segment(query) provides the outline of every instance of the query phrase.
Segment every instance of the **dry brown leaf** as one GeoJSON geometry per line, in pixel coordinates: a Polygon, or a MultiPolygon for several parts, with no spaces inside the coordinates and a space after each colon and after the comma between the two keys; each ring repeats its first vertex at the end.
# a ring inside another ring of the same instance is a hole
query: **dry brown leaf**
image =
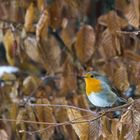
{"type": "Polygon", "coordinates": [[[133,119],[136,130],[139,130],[140,128],[140,112],[139,112],[136,110],[133,111],[134,118],[133,119]]]}
{"type": "Polygon", "coordinates": [[[70,96],[66,94],[71,94],[75,93],[77,88],[76,77],[75,73],[74,69],[75,70],[73,65],[69,60],[68,58],[63,65],[63,70],[62,74],[60,78],[60,84],[59,82],[60,86],[60,90],[61,88],[60,94],[64,96],[66,96],[64,95],[70,96]],[[66,82],[67,81],[69,82],[66,82]]]}
{"type": "Polygon", "coordinates": [[[116,72],[114,74],[113,80],[115,85],[118,89],[122,91],[126,91],[128,89],[129,85],[128,77],[127,70],[125,66],[126,65],[121,64],[116,70],[116,72]]]}
{"type": "Polygon", "coordinates": [[[107,13],[108,14],[103,15],[98,18],[98,24],[100,24],[100,25],[108,27],[111,34],[117,34],[117,31],[120,31],[121,29],[122,28],[126,26],[127,26],[127,21],[124,19],[118,16],[116,12],[115,11],[111,11],[107,13]]]}
{"type": "Polygon", "coordinates": [[[23,10],[20,6],[20,2],[17,0],[11,0],[13,1],[9,0],[4,0],[6,1],[1,1],[0,8],[0,16],[2,20],[8,20],[14,22],[23,22],[24,18],[24,14],[22,13],[23,11],[21,10],[23,10]]]}
{"type": "Polygon", "coordinates": [[[112,131],[111,138],[113,140],[119,140],[118,135],[118,130],[120,130],[119,126],[120,128],[119,120],[118,119],[114,119],[112,120],[111,121],[111,133],[112,131]]]}
{"type": "Polygon", "coordinates": [[[47,9],[44,9],[42,13],[36,26],[36,38],[38,42],[40,39],[41,38],[43,38],[47,36],[48,34],[48,27],[50,20],[50,18],[49,13],[47,9]]]}
{"type": "MultiPolygon", "coordinates": [[[[54,117],[52,108],[45,106],[47,107],[43,107],[44,106],[40,107],[35,107],[36,116],[39,122],[46,122],[55,123],[55,119],[54,117]]],[[[42,139],[44,139],[49,140],[52,136],[54,132],[54,127],[50,125],[42,124],[40,124],[39,129],[43,129],[48,127],[49,129],[49,130],[41,134],[42,139]]],[[[37,100],[37,104],[50,104],[48,100],[44,98],[43,99],[39,99],[37,100]]]]}
{"type": "Polygon", "coordinates": [[[81,27],[80,31],[77,34],[77,38],[75,46],[75,48],[77,56],[81,63],[83,63],[83,64],[90,60],[95,50],[95,35],[94,31],[92,27],[88,25],[84,25],[86,26],[81,27]]]}
{"type": "MultiPolygon", "coordinates": [[[[25,114],[23,119],[28,120],[30,120],[36,122],[38,121],[37,118],[35,111],[34,113],[34,108],[33,108],[30,106],[28,106],[26,110],[26,114],[25,114]]],[[[38,124],[34,124],[30,123],[29,122],[28,127],[32,126],[33,130],[39,130],[40,126],[38,124]]],[[[26,123],[21,123],[21,127],[25,127],[26,123]]],[[[23,129],[25,130],[28,128],[23,129]]]]}
{"type": "Polygon", "coordinates": [[[34,38],[28,37],[24,42],[25,46],[24,44],[26,52],[29,57],[34,61],[40,63],[42,62],[41,58],[37,44],[37,40],[34,38]]]}
{"type": "MultiPolygon", "coordinates": [[[[115,11],[111,11],[107,13],[108,14],[103,15],[98,18],[98,24],[99,24],[97,27],[97,31],[98,29],[99,31],[98,27],[100,24],[102,26],[100,27],[99,28],[103,27],[107,27],[107,28],[109,31],[110,36],[107,37],[109,38],[104,37],[104,36],[103,34],[103,38],[105,38],[104,42],[105,41],[110,39],[110,43],[112,44],[114,50],[116,50],[116,52],[120,55],[122,52],[121,51],[120,36],[121,38],[120,33],[119,35],[117,31],[119,31],[123,28],[127,26],[128,23],[127,23],[126,19],[124,19],[118,16],[116,12],[115,11]]],[[[101,40],[100,39],[98,40],[100,40],[99,43],[100,45],[100,41],[101,41],[103,42],[101,38],[101,40]]],[[[107,44],[107,42],[104,44],[110,45],[109,44],[109,41],[108,44],[107,44]]],[[[110,50],[112,50],[111,48],[110,46],[110,50]]],[[[98,31],[97,34],[99,34],[98,31]]],[[[105,30],[104,32],[106,33],[105,30]]],[[[101,36],[100,34],[99,37],[101,36]]]]}
{"type": "Polygon", "coordinates": [[[13,48],[15,39],[13,34],[11,30],[7,30],[6,34],[4,35],[3,42],[5,46],[6,51],[6,55],[7,61],[8,61],[10,65],[14,65],[15,63],[13,51],[13,48]]]}
{"type": "MultiPolygon", "coordinates": [[[[102,134],[102,132],[101,128],[102,130],[101,125],[100,119],[97,120],[91,121],[89,124],[89,132],[90,130],[89,135],[89,140],[98,140],[102,134]]],[[[92,115],[92,117],[93,117],[93,116],[92,115]]]]}
{"type": "MultiPolygon", "coordinates": [[[[78,123],[72,124],[72,126],[76,133],[80,139],[81,140],[90,140],[88,139],[89,137],[89,126],[88,122],[83,122],[85,123],[78,123]]],[[[77,111],[73,109],[67,109],[67,113],[70,121],[74,122],[75,121],[82,122],[83,121],[87,121],[84,119],[83,118],[79,111],[77,111]]]]}
{"type": "Polygon", "coordinates": [[[113,47],[112,36],[108,28],[101,34],[99,42],[99,52],[102,57],[106,60],[107,58],[107,60],[111,58],[116,56],[117,54],[116,55],[116,50],[114,46],[113,47]]]}
{"type": "Polygon", "coordinates": [[[101,133],[104,138],[109,138],[110,140],[111,136],[111,126],[109,118],[108,118],[105,116],[104,115],[101,119],[102,133],[101,133]]]}
{"type": "Polygon", "coordinates": [[[9,140],[9,138],[7,133],[4,129],[0,129],[0,140],[9,140]]]}
{"type": "MultiPolygon", "coordinates": [[[[53,113],[53,109],[49,107],[45,106],[47,107],[43,107],[43,106],[41,107],[35,107],[36,116],[39,122],[46,122],[55,123],[55,119],[53,113]]],[[[49,140],[52,136],[54,132],[54,127],[50,125],[41,124],[39,127],[41,129],[45,128],[50,127],[49,130],[50,131],[47,131],[41,134],[43,140],[44,139],[49,140]]],[[[37,104],[50,104],[48,100],[45,98],[41,99],[39,99],[37,100],[37,104]]]]}
{"type": "Polygon", "coordinates": [[[131,110],[127,110],[121,117],[120,122],[122,123],[126,123],[126,124],[130,122],[131,116],[131,110]]]}
{"type": "MultiPolygon", "coordinates": [[[[68,120],[67,112],[65,108],[57,107],[55,109],[54,107],[54,112],[56,119],[57,122],[63,122],[67,120],[68,120]]],[[[67,100],[63,97],[57,97],[57,98],[53,100],[52,104],[66,105],[67,105],[67,100]]]]}
{"type": "Polygon", "coordinates": [[[24,79],[23,84],[23,91],[25,95],[31,95],[31,94],[38,86],[40,82],[40,81],[37,77],[29,76],[28,77],[24,79]]]}
{"type": "MultiPolygon", "coordinates": [[[[18,111],[18,108],[16,103],[12,103],[12,104],[9,108],[9,114],[10,118],[15,119],[16,119],[18,111]]],[[[10,123],[12,124],[12,128],[15,130],[16,130],[16,126],[15,122],[10,123]]]]}
{"type": "Polygon", "coordinates": [[[62,22],[63,18],[67,15],[67,11],[65,10],[65,11],[64,13],[64,9],[66,9],[66,4],[65,4],[64,0],[56,0],[52,2],[49,8],[50,18],[50,25],[53,29],[57,29],[61,27],[62,22]]]}
{"type": "MultiPolygon", "coordinates": [[[[53,112],[52,108],[45,106],[47,107],[42,107],[44,106],[40,107],[35,107],[36,111],[39,121],[50,122],[55,122],[54,115],[53,117],[53,113],[52,110],[53,112]]],[[[48,100],[44,98],[45,99],[39,99],[37,100],[37,104],[50,104],[48,100]]]]}
{"type": "Polygon", "coordinates": [[[26,112],[26,110],[24,109],[20,109],[16,118],[16,125],[20,125],[22,119],[23,120],[24,120],[26,112]]]}
{"type": "Polygon", "coordinates": [[[124,10],[124,15],[125,15],[127,19],[129,24],[137,28],[138,28],[140,24],[139,20],[140,22],[140,16],[139,12],[140,12],[139,8],[139,4],[140,4],[139,0],[132,0],[128,6],[127,4],[127,6],[124,10]]]}
{"type": "Polygon", "coordinates": [[[9,82],[12,81],[16,81],[16,76],[13,74],[8,73],[4,73],[1,77],[1,79],[8,82],[9,80],[9,82]]]}
{"type": "Polygon", "coordinates": [[[125,139],[132,140],[137,138],[138,134],[137,132],[140,130],[140,112],[139,112],[133,108],[133,105],[131,105],[128,109],[128,111],[124,113],[121,117],[120,121],[122,124],[126,124],[128,128],[129,128],[124,137],[125,139]]]}
{"type": "Polygon", "coordinates": [[[66,46],[71,49],[73,43],[75,42],[76,38],[76,34],[74,30],[75,27],[73,26],[75,26],[73,22],[69,21],[68,22],[68,26],[67,24],[66,28],[63,29],[61,33],[61,38],[63,38],[63,40],[66,46]]]}
{"type": "Polygon", "coordinates": [[[100,137],[101,133],[100,120],[98,119],[94,120],[96,118],[96,115],[92,114],[93,115],[86,114],[84,117],[84,115],[82,116],[80,112],[76,110],[72,109],[68,108],[70,109],[67,109],[67,113],[70,121],[72,122],[72,126],[78,136],[79,136],[80,140],[96,140],[100,137]],[[89,120],[93,120],[93,121],[87,121],[89,120]]]}
{"type": "Polygon", "coordinates": [[[78,16],[80,13],[82,17],[86,11],[87,8],[90,1],[88,0],[72,0],[68,1],[70,0],[65,0],[65,1],[67,4],[69,8],[69,11],[73,12],[70,14],[77,16],[78,16]]]}
{"type": "Polygon", "coordinates": [[[124,57],[126,57],[128,59],[138,62],[140,61],[140,56],[132,51],[127,49],[125,49],[124,52],[124,57]]]}
{"type": "Polygon", "coordinates": [[[77,96],[76,99],[78,103],[77,106],[80,106],[78,107],[89,109],[89,103],[87,99],[85,94],[81,94],[77,96]]]}
{"type": "Polygon", "coordinates": [[[65,0],[69,6],[75,8],[73,9],[78,9],[80,7],[81,3],[81,1],[79,0],[74,0],[68,1],[70,0],[65,0]]]}
{"type": "MultiPolygon", "coordinates": [[[[68,117],[66,108],[61,107],[57,106],[59,107],[54,107],[54,115],[57,123],[58,122],[63,123],[68,120],[68,117]]],[[[65,125],[61,125],[63,126],[60,126],[58,131],[60,131],[66,139],[69,138],[74,139],[72,138],[77,137],[74,130],[73,131],[72,127],[65,125]]],[[[65,97],[58,97],[56,98],[50,103],[54,104],[63,105],[67,105],[67,99],[66,101],[65,97]]]]}
{"type": "Polygon", "coordinates": [[[24,25],[25,29],[27,32],[31,32],[34,31],[33,24],[35,17],[35,7],[33,3],[32,2],[26,11],[25,20],[25,21],[24,25]]]}
{"type": "Polygon", "coordinates": [[[46,4],[44,0],[37,0],[37,5],[39,10],[42,11],[43,11],[44,7],[45,9],[45,4],[46,4]]]}
{"type": "Polygon", "coordinates": [[[123,0],[125,1],[120,0],[116,0],[116,8],[120,11],[121,11],[128,21],[129,24],[137,28],[139,27],[139,0],[135,0],[127,1],[123,0]]]}
{"type": "Polygon", "coordinates": [[[41,43],[39,46],[38,44],[39,52],[41,55],[42,62],[44,67],[45,67],[48,72],[48,73],[52,73],[60,71],[62,68],[60,67],[60,63],[61,57],[64,57],[62,56],[61,55],[61,50],[58,45],[59,45],[56,39],[52,36],[50,36],[48,40],[45,38],[41,38],[41,43]]]}

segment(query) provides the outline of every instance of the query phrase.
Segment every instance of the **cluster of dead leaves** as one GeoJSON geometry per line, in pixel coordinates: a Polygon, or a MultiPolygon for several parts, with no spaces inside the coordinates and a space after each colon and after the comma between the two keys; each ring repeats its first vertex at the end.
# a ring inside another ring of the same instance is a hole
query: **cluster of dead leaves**
{"type": "Polygon", "coordinates": [[[110,11],[98,17],[97,22],[94,28],[86,22],[94,20],[92,14],[94,9],[90,9],[91,0],[52,0],[48,1],[42,0],[30,0],[26,1],[14,0],[6,0],[1,2],[0,7],[0,42],[1,40],[0,48],[4,47],[5,49],[7,62],[0,60],[1,64],[6,64],[18,67],[21,70],[16,74],[9,74],[5,73],[0,79],[0,116],[1,120],[0,125],[0,139],[6,140],[11,139],[19,139],[24,140],[28,139],[35,140],[39,138],[43,140],[64,139],[70,139],[75,140],[79,138],[82,140],[91,140],[95,139],[104,140],[108,139],[113,140],[120,140],[127,139],[129,140],[140,139],[140,120],[139,99],[130,105],[125,107],[120,118],[115,118],[111,117],[107,114],[102,115],[96,112],[91,113],[89,104],[85,95],[84,85],[83,81],[79,78],[84,70],[96,70],[107,75],[123,96],[128,96],[133,95],[134,99],[140,97],[140,58],[139,54],[140,50],[139,32],[140,18],[140,2],[137,0],[126,1],[116,0],[115,6],[115,10],[110,11]],[[71,105],[87,109],[85,110],[71,108],[71,105]],[[36,103],[31,107],[30,102],[36,103]],[[56,104],[60,106],[50,106],[56,104]]]}

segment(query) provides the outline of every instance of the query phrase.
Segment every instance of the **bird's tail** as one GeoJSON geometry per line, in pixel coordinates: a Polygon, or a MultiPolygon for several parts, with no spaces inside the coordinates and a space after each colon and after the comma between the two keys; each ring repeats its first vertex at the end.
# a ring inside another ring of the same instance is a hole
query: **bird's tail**
{"type": "MultiPolygon", "coordinates": [[[[127,100],[121,97],[118,97],[115,103],[115,106],[120,106],[127,103],[127,100]]],[[[117,112],[116,110],[113,114],[114,117],[116,118],[120,118],[120,117],[122,113],[122,112],[118,110],[117,112]]]]}
{"type": "Polygon", "coordinates": [[[128,102],[127,101],[127,100],[121,97],[118,97],[116,103],[117,106],[122,105],[128,102]]]}

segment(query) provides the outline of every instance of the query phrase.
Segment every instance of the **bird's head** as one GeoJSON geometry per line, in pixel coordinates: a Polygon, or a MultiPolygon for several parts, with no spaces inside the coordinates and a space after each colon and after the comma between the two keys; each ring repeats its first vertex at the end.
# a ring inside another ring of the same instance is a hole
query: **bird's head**
{"type": "Polygon", "coordinates": [[[84,74],[84,77],[83,75],[86,85],[86,92],[88,96],[92,93],[98,94],[99,93],[102,91],[102,85],[101,81],[102,81],[104,76],[103,76],[100,74],[94,71],[90,71],[92,72],[88,72],[84,74]]]}

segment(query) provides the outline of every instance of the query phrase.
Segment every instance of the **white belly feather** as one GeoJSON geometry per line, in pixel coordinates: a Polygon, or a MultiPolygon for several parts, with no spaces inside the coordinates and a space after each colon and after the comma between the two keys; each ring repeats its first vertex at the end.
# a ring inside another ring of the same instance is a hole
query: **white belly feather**
{"type": "Polygon", "coordinates": [[[111,106],[116,102],[117,98],[116,94],[113,93],[113,92],[105,94],[101,93],[100,94],[98,93],[91,92],[93,93],[89,95],[88,98],[93,105],[100,107],[107,107],[111,106]]]}

